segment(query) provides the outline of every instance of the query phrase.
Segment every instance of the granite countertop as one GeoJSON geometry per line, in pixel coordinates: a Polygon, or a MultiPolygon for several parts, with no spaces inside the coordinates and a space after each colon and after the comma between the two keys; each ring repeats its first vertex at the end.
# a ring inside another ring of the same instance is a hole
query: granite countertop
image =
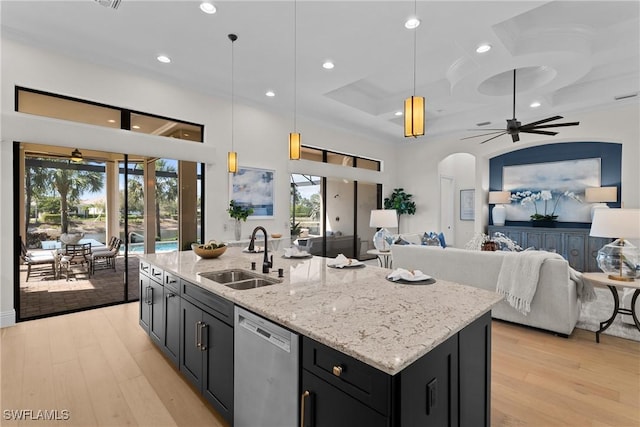
{"type": "Polygon", "coordinates": [[[238,291],[199,276],[201,272],[238,268],[250,270],[252,260],[257,264],[257,273],[261,272],[263,254],[243,253],[241,248],[231,246],[221,257],[214,259],[201,259],[191,251],[141,255],[142,259],[288,328],[353,357],[391,375],[398,373],[489,310],[503,298],[497,293],[442,280],[430,285],[404,285],[390,282],[385,278],[390,270],[368,265],[364,267],[339,269],[326,267],[329,258],[287,259],[282,257],[282,251],[274,253],[274,267],[268,276],[277,277],[277,268],[284,268],[284,278],[281,283],[254,289],[238,291]]]}

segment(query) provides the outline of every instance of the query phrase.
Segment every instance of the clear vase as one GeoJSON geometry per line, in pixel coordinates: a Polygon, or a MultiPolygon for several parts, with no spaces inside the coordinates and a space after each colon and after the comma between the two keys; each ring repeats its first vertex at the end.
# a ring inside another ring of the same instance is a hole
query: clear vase
{"type": "Polygon", "coordinates": [[[240,220],[236,220],[235,223],[234,236],[236,241],[239,241],[241,238],[242,229],[242,225],[240,220]]]}

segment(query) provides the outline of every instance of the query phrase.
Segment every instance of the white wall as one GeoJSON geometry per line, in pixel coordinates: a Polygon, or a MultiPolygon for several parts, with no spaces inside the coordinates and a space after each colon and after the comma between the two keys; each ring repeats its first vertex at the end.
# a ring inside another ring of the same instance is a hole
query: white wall
{"type": "Polygon", "coordinates": [[[510,137],[504,136],[482,145],[476,139],[460,141],[462,137],[469,136],[469,132],[444,138],[434,139],[427,137],[419,138],[417,143],[398,147],[398,165],[399,175],[396,184],[414,195],[417,207],[416,215],[407,217],[403,226],[407,232],[435,229],[439,226],[439,169],[438,164],[448,156],[455,153],[468,153],[475,156],[475,232],[486,231],[488,220],[489,159],[498,155],[518,149],[557,142],[591,141],[622,143],[622,201],[626,208],[640,208],[640,109],[637,101],[610,108],[606,111],[589,111],[572,114],[564,114],[566,121],[580,121],[580,126],[560,128],[557,137],[539,137],[521,134],[521,142],[512,143],[510,137]]]}
{"type": "MultiPolygon", "coordinates": [[[[13,200],[13,168],[12,141],[19,141],[161,157],[206,163],[205,218],[206,239],[233,239],[233,227],[226,211],[228,204],[228,175],[226,171],[226,153],[231,149],[231,110],[229,101],[183,89],[164,82],[101,67],[31,47],[3,38],[2,43],[0,158],[0,197],[5,201],[13,200]],[[22,86],[205,125],[204,143],[200,144],[22,114],[13,112],[15,86],[22,86]]],[[[297,118],[304,144],[386,161],[384,171],[378,172],[310,162],[288,160],[287,139],[291,124],[290,112],[285,117],[242,104],[236,99],[234,144],[241,165],[275,170],[275,216],[273,220],[249,221],[247,228],[260,224],[270,232],[289,232],[289,175],[292,171],[381,183],[390,186],[394,179],[395,152],[390,145],[318,124],[303,117],[297,118]]],[[[2,325],[11,324],[13,317],[13,257],[12,244],[0,245],[0,321],[2,325]]],[[[5,203],[0,209],[0,232],[4,236],[13,236],[13,204],[5,203]]]]}

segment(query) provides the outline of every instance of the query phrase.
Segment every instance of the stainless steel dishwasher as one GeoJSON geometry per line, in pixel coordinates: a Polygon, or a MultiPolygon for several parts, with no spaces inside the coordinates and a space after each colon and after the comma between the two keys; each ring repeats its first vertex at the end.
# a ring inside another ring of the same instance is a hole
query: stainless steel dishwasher
{"type": "Polygon", "coordinates": [[[294,427],[298,425],[299,339],[298,335],[279,326],[263,318],[236,306],[234,316],[234,427],[294,427]]]}

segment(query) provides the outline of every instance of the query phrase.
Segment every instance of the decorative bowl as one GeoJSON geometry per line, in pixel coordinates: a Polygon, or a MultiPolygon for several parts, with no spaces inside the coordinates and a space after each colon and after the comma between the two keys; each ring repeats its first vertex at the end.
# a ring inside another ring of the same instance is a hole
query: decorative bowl
{"type": "Polygon", "coordinates": [[[280,233],[271,233],[270,237],[271,236],[273,238],[278,238],[282,237],[282,234],[280,233]]]}
{"type": "Polygon", "coordinates": [[[223,254],[226,250],[228,246],[219,247],[215,249],[205,249],[201,247],[193,245],[192,248],[195,253],[202,258],[207,259],[216,258],[223,254]]]}

